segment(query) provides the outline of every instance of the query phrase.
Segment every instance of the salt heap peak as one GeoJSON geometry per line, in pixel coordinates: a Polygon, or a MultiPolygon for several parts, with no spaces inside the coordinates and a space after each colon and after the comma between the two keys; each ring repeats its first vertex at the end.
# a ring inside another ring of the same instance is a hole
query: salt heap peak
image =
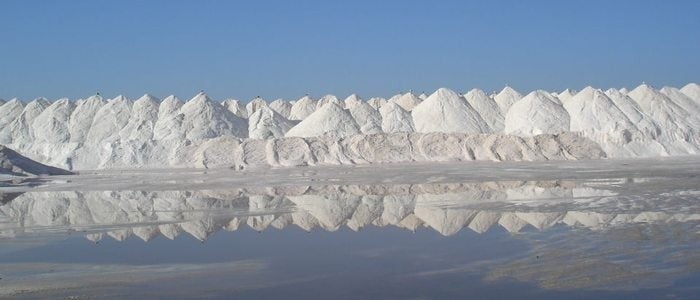
{"type": "Polygon", "coordinates": [[[491,132],[489,126],[479,115],[474,108],[455,92],[446,88],[440,88],[412,110],[411,114],[417,132],[470,133],[474,134],[491,132]]]}
{"type": "Polygon", "coordinates": [[[464,96],[467,101],[479,114],[491,129],[492,132],[502,132],[504,127],[504,116],[498,104],[483,91],[478,89],[472,89],[464,96]]]}
{"type": "Polygon", "coordinates": [[[382,119],[381,127],[382,131],[386,133],[409,132],[414,132],[415,130],[411,114],[396,103],[389,103],[379,108],[382,119]]]}
{"type": "Polygon", "coordinates": [[[182,128],[185,138],[192,140],[196,140],[226,136],[233,136],[242,138],[247,137],[248,131],[246,120],[240,118],[213,101],[204,93],[199,93],[181,107],[180,111],[183,115],[182,128]]]}
{"type": "Polygon", "coordinates": [[[85,142],[92,145],[99,145],[103,143],[114,142],[119,140],[119,133],[122,128],[124,128],[130,119],[133,102],[122,95],[119,95],[109,101],[97,111],[89,131],[86,137],[85,142]]]}
{"type": "Polygon", "coordinates": [[[624,95],[626,95],[630,92],[629,91],[627,88],[623,87],[624,88],[619,89],[619,92],[624,95]]]}
{"type": "Polygon", "coordinates": [[[282,138],[295,124],[294,122],[287,119],[283,116],[275,111],[271,107],[263,106],[254,113],[248,118],[249,138],[254,139],[282,138]]]}
{"type": "Polygon", "coordinates": [[[565,90],[557,94],[557,98],[562,102],[565,102],[571,99],[576,93],[576,91],[568,89],[565,89],[565,90]]]}
{"type": "Polygon", "coordinates": [[[417,105],[424,101],[412,93],[410,92],[399,96],[400,97],[393,98],[388,102],[395,103],[400,106],[405,110],[410,111],[417,105]]]}
{"type": "Polygon", "coordinates": [[[498,93],[493,97],[494,100],[498,105],[501,111],[504,116],[512,105],[514,103],[521,99],[524,96],[509,86],[506,86],[498,93]]]}
{"type": "Polygon", "coordinates": [[[222,102],[223,106],[228,110],[239,117],[244,118],[248,118],[248,113],[245,107],[241,104],[239,100],[233,99],[227,99],[222,102]]]}
{"type": "Polygon", "coordinates": [[[0,107],[0,128],[4,128],[17,118],[19,114],[23,111],[24,107],[23,103],[17,98],[14,98],[9,101],[0,107]]]}
{"type": "Polygon", "coordinates": [[[379,109],[383,106],[389,102],[385,99],[380,97],[374,97],[367,101],[367,103],[375,109],[379,109]]]}
{"type": "Polygon", "coordinates": [[[147,93],[133,103],[131,116],[126,126],[121,130],[120,135],[122,140],[133,140],[141,142],[152,140],[155,124],[158,118],[159,104],[159,99],[155,98],[147,93]]]}
{"type": "Polygon", "coordinates": [[[184,133],[181,129],[184,119],[184,115],[180,114],[180,110],[184,103],[174,95],[172,95],[167,97],[159,104],[158,117],[154,125],[154,130],[153,137],[155,140],[184,139],[184,133]]]}
{"type": "Polygon", "coordinates": [[[0,174],[4,174],[16,176],[41,175],[67,175],[72,174],[71,172],[61,169],[45,165],[32,160],[0,144],[0,174]]]}
{"type": "Polygon", "coordinates": [[[70,117],[75,108],[75,104],[67,98],[63,98],[56,101],[49,106],[39,115],[34,119],[32,127],[34,134],[34,143],[66,143],[70,141],[70,132],[69,127],[70,117]]]}
{"type": "Polygon", "coordinates": [[[513,104],[506,114],[504,131],[508,134],[513,134],[523,136],[531,136],[541,134],[558,134],[569,130],[569,124],[570,118],[568,113],[559,100],[553,97],[545,91],[538,90],[532,92],[513,104]]]}
{"type": "Polygon", "coordinates": [[[94,95],[82,101],[76,102],[76,106],[69,119],[69,126],[70,142],[84,142],[89,132],[95,116],[100,109],[106,104],[102,97],[98,95],[94,95]]]}
{"type": "Polygon", "coordinates": [[[424,93],[422,93],[417,97],[422,100],[428,99],[426,98],[429,96],[424,93]]]}
{"type": "Polygon", "coordinates": [[[681,87],[681,92],[682,92],[689,97],[694,100],[696,104],[700,105],[700,85],[699,85],[695,83],[691,83],[689,84],[688,84],[682,88],[681,87]]]}
{"type": "Polygon", "coordinates": [[[324,106],[325,104],[330,103],[334,103],[341,107],[341,108],[345,108],[345,103],[340,101],[335,95],[328,94],[320,98],[316,106],[316,110],[324,106]]]}
{"type": "Polygon", "coordinates": [[[660,134],[660,129],[649,116],[642,112],[638,104],[632,99],[618,90],[610,89],[605,92],[606,94],[644,136],[654,139],[660,134]]]}
{"type": "Polygon", "coordinates": [[[263,107],[264,107],[268,106],[267,102],[262,98],[260,97],[256,97],[256,98],[250,101],[246,106],[246,110],[248,114],[248,115],[252,115],[255,112],[263,107]]]}
{"type": "Polygon", "coordinates": [[[700,104],[697,103],[691,98],[680,90],[672,87],[664,87],[659,91],[680,106],[685,110],[691,114],[695,116],[700,115],[700,104]]]}
{"type": "Polygon", "coordinates": [[[611,99],[600,90],[590,87],[586,87],[568,101],[563,104],[570,117],[570,131],[588,131],[598,133],[611,133],[624,130],[631,131],[636,131],[634,124],[628,119],[624,112],[619,109],[611,99]]]}
{"type": "Polygon", "coordinates": [[[315,137],[319,136],[338,137],[343,137],[358,134],[360,133],[360,129],[351,114],[336,103],[330,102],[319,109],[310,115],[301,122],[287,132],[286,137],[315,137]]]}
{"type": "Polygon", "coordinates": [[[291,107],[289,120],[303,120],[313,113],[316,109],[316,102],[307,95],[306,95],[295,102],[291,107]]]}
{"type": "MultiPolygon", "coordinates": [[[[651,117],[661,130],[661,139],[667,142],[671,141],[677,141],[682,144],[674,146],[670,153],[679,153],[686,152],[688,147],[685,142],[697,138],[695,132],[700,126],[700,121],[665,95],[645,84],[643,84],[628,93],[628,96],[637,102],[644,113],[651,117]]],[[[666,147],[672,147],[667,143],[666,147]]]]}
{"type": "Polygon", "coordinates": [[[0,128],[0,143],[6,144],[13,143],[31,143],[33,140],[33,134],[32,125],[33,121],[44,109],[50,105],[49,101],[44,98],[37,98],[27,104],[19,115],[7,126],[3,128],[0,128]]]}
{"type": "Polygon", "coordinates": [[[291,112],[292,104],[282,99],[277,99],[269,104],[269,107],[276,112],[282,116],[287,120],[290,116],[291,112]]]}
{"type": "Polygon", "coordinates": [[[362,98],[360,97],[356,94],[351,94],[351,95],[347,97],[344,101],[344,107],[347,109],[351,109],[353,106],[358,105],[361,103],[363,103],[362,98]]]}
{"type": "Polygon", "coordinates": [[[382,132],[381,126],[382,120],[380,113],[368,104],[364,102],[360,102],[353,105],[348,109],[350,113],[360,128],[360,131],[364,134],[373,134],[382,132]]]}

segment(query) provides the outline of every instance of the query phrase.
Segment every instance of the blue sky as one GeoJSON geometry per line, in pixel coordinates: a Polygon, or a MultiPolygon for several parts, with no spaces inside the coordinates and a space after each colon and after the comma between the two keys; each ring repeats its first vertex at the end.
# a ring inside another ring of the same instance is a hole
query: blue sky
{"type": "Polygon", "coordinates": [[[700,82],[700,1],[603,1],[597,0],[541,1],[145,1],[60,1],[2,0],[0,4],[0,98],[20,97],[25,100],[43,96],[53,99],[86,97],[98,91],[109,98],[121,93],[134,99],[147,92],[162,98],[172,93],[186,100],[202,89],[217,99],[233,97],[246,101],[257,95],[271,100],[277,98],[295,99],[308,92],[316,97],[330,92],[343,97],[355,91],[362,96],[387,96],[410,89],[429,92],[443,86],[463,92],[476,87],[491,92],[508,84],[523,92],[535,89],[559,90],[565,88],[635,86],[644,81],[657,86],[668,85],[681,86],[689,82],[700,82]]]}

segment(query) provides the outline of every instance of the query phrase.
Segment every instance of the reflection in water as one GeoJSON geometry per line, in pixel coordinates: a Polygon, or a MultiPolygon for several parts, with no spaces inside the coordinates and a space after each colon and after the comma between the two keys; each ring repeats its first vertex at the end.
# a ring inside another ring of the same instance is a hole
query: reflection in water
{"type": "MultiPolygon", "coordinates": [[[[421,184],[296,186],[227,190],[163,191],[90,191],[32,192],[4,196],[0,211],[0,239],[3,243],[26,237],[59,235],[79,231],[95,243],[108,236],[117,241],[126,241],[132,235],[149,242],[160,235],[172,240],[185,233],[203,242],[220,230],[245,232],[245,227],[261,232],[272,228],[281,229],[297,227],[307,231],[321,229],[325,232],[335,232],[345,228],[355,231],[370,227],[379,230],[399,228],[411,231],[429,228],[444,236],[459,236],[464,229],[483,235],[500,230],[515,233],[508,238],[525,242],[530,249],[495,259],[480,261],[460,261],[405,271],[402,278],[440,278],[457,274],[478,274],[489,283],[509,279],[533,283],[542,288],[556,290],[585,289],[635,289],[669,286],[677,279],[698,272],[700,265],[698,225],[700,221],[700,186],[686,181],[681,189],[677,180],[608,179],[583,181],[543,181],[473,182],[454,184],[421,184]]],[[[250,257],[241,262],[177,267],[198,272],[220,270],[264,270],[269,264],[250,257]]],[[[149,269],[167,273],[168,268],[153,266],[149,269]]],[[[414,260],[432,253],[421,253],[414,260]]]]}

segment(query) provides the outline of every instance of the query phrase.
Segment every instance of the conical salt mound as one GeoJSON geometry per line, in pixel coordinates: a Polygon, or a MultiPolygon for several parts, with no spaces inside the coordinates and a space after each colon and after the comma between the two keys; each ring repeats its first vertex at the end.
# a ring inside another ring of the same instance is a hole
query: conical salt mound
{"type": "Polygon", "coordinates": [[[356,105],[360,105],[358,104],[363,103],[362,99],[356,94],[351,94],[351,95],[347,97],[344,101],[344,107],[347,109],[349,109],[355,106],[356,105]]]}
{"type": "Polygon", "coordinates": [[[325,105],[306,118],[294,127],[289,130],[286,135],[288,137],[314,137],[318,136],[343,137],[360,133],[360,129],[351,114],[335,103],[332,102],[325,105]]]}
{"type": "Polygon", "coordinates": [[[248,113],[245,107],[241,104],[239,100],[233,99],[227,99],[222,102],[223,106],[228,110],[237,116],[241,117],[242,118],[248,118],[248,113]]]}
{"type": "Polygon", "coordinates": [[[282,138],[295,124],[282,116],[270,107],[264,106],[248,117],[249,138],[254,139],[282,138]]]}
{"type": "Polygon", "coordinates": [[[115,98],[108,101],[95,115],[95,117],[86,137],[85,143],[95,145],[107,142],[113,142],[119,140],[119,132],[128,122],[130,118],[133,102],[125,97],[120,95],[115,98]]]}
{"type": "Polygon", "coordinates": [[[571,99],[576,93],[575,91],[569,89],[565,89],[565,90],[557,94],[557,97],[562,103],[567,101],[571,99]]]}
{"type": "Polygon", "coordinates": [[[629,91],[628,89],[623,87],[624,88],[619,89],[619,92],[624,95],[626,95],[630,92],[629,91]]]}
{"type": "Polygon", "coordinates": [[[282,116],[287,120],[290,116],[291,112],[292,104],[282,99],[277,99],[269,104],[269,107],[276,112],[282,116]]]}
{"type": "Polygon", "coordinates": [[[675,103],[680,106],[689,113],[694,116],[700,115],[700,104],[696,103],[694,100],[678,89],[671,87],[664,87],[659,91],[665,95],[675,103]]]}
{"type": "Polygon", "coordinates": [[[374,97],[367,101],[367,103],[375,109],[379,109],[384,105],[388,103],[389,102],[385,99],[380,97],[374,97]]]}
{"type": "Polygon", "coordinates": [[[121,139],[125,141],[132,140],[143,142],[145,142],[152,139],[155,125],[158,118],[159,104],[159,99],[156,98],[148,94],[146,94],[134,102],[130,118],[126,126],[120,132],[121,139]]]}
{"type": "Polygon", "coordinates": [[[67,175],[72,174],[71,172],[61,169],[45,165],[32,160],[4,146],[0,145],[0,174],[5,174],[17,176],[38,175],[67,175]]]}
{"type": "Polygon", "coordinates": [[[422,99],[418,98],[417,96],[410,92],[402,95],[398,97],[392,99],[390,102],[395,103],[400,106],[406,111],[410,111],[416,106],[422,102],[422,99]]]}
{"type": "Polygon", "coordinates": [[[248,115],[252,115],[255,112],[263,107],[264,107],[268,106],[267,102],[263,99],[259,97],[256,97],[256,98],[252,100],[247,104],[246,105],[246,110],[248,114],[248,115]]]}
{"type": "Polygon", "coordinates": [[[37,98],[27,104],[19,115],[7,126],[3,128],[0,128],[0,143],[5,144],[15,143],[20,144],[29,143],[33,142],[34,138],[32,126],[34,120],[43,110],[51,104],[44,98],[37,98]]]}
{"type": "Polygon", "coordinates": [[[182,129],[187,139],[194,140],[224,136],[233,136],[241,138],[247,137],[248,131],[246,120],[240,118],[213,101],[205,93],[200,93],[184,104],[180,110],[184,117],[182,124],[182,129]]]}
{"type": "Polygon", "coordinates": [[[69,124],[70,142],[84,142],[96,114],[105,104],[105,102],[101,96],[95,95],[81,101],[76,101],[76,106],[70,118],[69,124]]]}
{"type": "Polygon", "coordinates": [[[491,132],[502,132],[504,125],[504,116],[498,104],[483,91],[478,89],[471,89],[464,97],[467,101],[479,114],[491,129],[491,132]]]}
{"type": "Polygon", "coordinates": [[[290,111],[290,115],[289,120],[303,120],[310,115],[316,110],[316,102],[307,95],[301,98],[294,103],[290,111]]]}
{"type": "Polygon", "coordinates": [[[667,137],[676,136],[672,139],[682,139],[686,140],[690,138],[694,129],[700,128],[700,121],[679,105],[662,93],[645,84],[643,84],[628,93],[628,96],[637,102],[644,113],[650,116],[661,129],[666,132],[667,137]]]}
{"type": "Polygon", "coordinates": [[[23,111],[24,107],[23,103],[19,99],[15,98],[0,106],[0,129],[4,128],[17,118],[22,111],[23,111]]]}
{"type": "Polygon", "coordinates": [[[330,95],[330,94],[324,96],[318,100],[316,107],[316,109],[318,109],[324,106],[325,104],[330,103],[334,103],[341,107],[341,108],[345,108],[345,104],[338,99],[335,95],[330,95]]]}
{"type": "Polygon", "coordinates": [[[382,131],[386,133],[409,132],[414,132],[415,130],[411,114],[396,103],[388,103],[379,109],[382,119],[381,127],[382,131]]]}
{"type": "Polygon", "coordinates": [[[364,134],[373,134],[382,132],[381,125],[381,116],[379,112],[373,108],[368,104],[364,102],[360,102],[351,106],[348,110],[360,128],[360,131],[364,134]]]}
{"type": "Polygon", "coordinates": [[[512,134],[524,136],[531,136],[541,134],[558,134],[569,130],[569,124],[570,118],[568,113],[564,108],[559,100],[553,97],[548,93],[542,90],[538,90],[532,92],[512,105],[505,117],[505,123],[504,132],[508,134],[512,134]]]}
{"type": "Polygon", "coordinates": [[[467,133],[485,133],[490,132],[490,128],[474,108],[469,105],[463,98],[453,91],[446,88],[440,88],[412,110],[413,121],[417,132],[435,132],[452,133],[456,132],[467,133]]]}
{"type": "Polygon", "coordinates": [[[636,131],[635,126],[610,98],[601,91],[590,87],[586,87],[565,103],[563,105],[570,116],[570,131],[590,131],[602,133],[610,133],[621,130],[636,131]]]}
{"type": "Polygon", "coordinates": [[[641,111],[641,109],[635,101],[626,95],[620,92],[619,90],[609,89],[605,93],[644,136],[655,139],[660,134],[660,130],[658,127],[650,117],[641,111]]]}
{"type": "Polygon", "coordinates": [[[422,93],[417,97],[422,100],[423,100],[427,99],[428,95],[424,93],[422,93]]]}
{"type": "Polygon", "coordinates": [[[696,104],[700,105],[700,85],[699,85],[695,83],[691,83],[689,84],[688,84],[682,88],[681,89],[682,94],[683,93],[690,98],[694,100],[696,104]]]}
{"type": "Polygon", "coordinates": [[[48,107],[38,116],[33,120],[34,142],[37,143],[66,143],[70,141],[70,131],[69,127],[70,117],[75,108],[74,103],[68,99],[64,98],[53,103],[48,107]]]}
{"type": "Polygon", "coordinates": [[[184,120],[184,115],[180,114],[180,110],[184,103],[175,96],[172,95],[167,97],[159,104],[158,117],[154,125],[154,129],[153,138],[156,140],[184,139],[184,133],[182,130],[182,123],[184,120]]]}
{"type": "Polygon", "coordinates": [[[503,117],[512,105],[514,103],[521,99],[524,96],[512,88],[508,86],[506,86],[497,94],[493,97],[495,102],[496,102],[501,110],[503,117]]]}

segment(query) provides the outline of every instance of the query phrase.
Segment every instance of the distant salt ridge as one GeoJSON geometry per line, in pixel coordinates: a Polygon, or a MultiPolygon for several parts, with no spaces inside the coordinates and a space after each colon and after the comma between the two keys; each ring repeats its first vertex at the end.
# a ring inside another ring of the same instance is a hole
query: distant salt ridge
{"type": "Polygon", "coordinates": [[[354,93],[342,100],[333,94],[317,98],[307,95],[295,101],[278,99],[268,104],[263,98],[257,98],[246,104],[232,98],[217,103],[202,92],[185,103],[173,95],[161,100],[145,94],[135,101],[122,96],[106,100],[98,95],[75,101],[63,99],[54,102],[38,99],[28,103],[13,99],[0,105],[0,141],[44,163],[66,167],[69,159],[79,165],[126,166],[146,161],[139,149],[151,151],[148,155],[178,155],[184,148],[172,146],[200,141],[208,141],[230,136],[241,140],[289,137],[345,137],[366,134],[420,133],[471,134],[507,134],[526,138],[541,134],[556,134],[573,131],[599,144],[608,157],[642,157],[700,154],[700,85],[692,83],[681,88],[665,87],[658,90],[645,84],[628,91],[624,89],[610,89],[604,92],[593,87],[587,87],[578,92],[568,89],[558,93],[535,91],[524,96],[509,86],[491,96],[476,88],[462,95],[444,87],[425,97],[401,92],[388,99],[375,97],[366,101],[354,93]],[[121,162],[113,161],[120,154],[121,162]]]}

